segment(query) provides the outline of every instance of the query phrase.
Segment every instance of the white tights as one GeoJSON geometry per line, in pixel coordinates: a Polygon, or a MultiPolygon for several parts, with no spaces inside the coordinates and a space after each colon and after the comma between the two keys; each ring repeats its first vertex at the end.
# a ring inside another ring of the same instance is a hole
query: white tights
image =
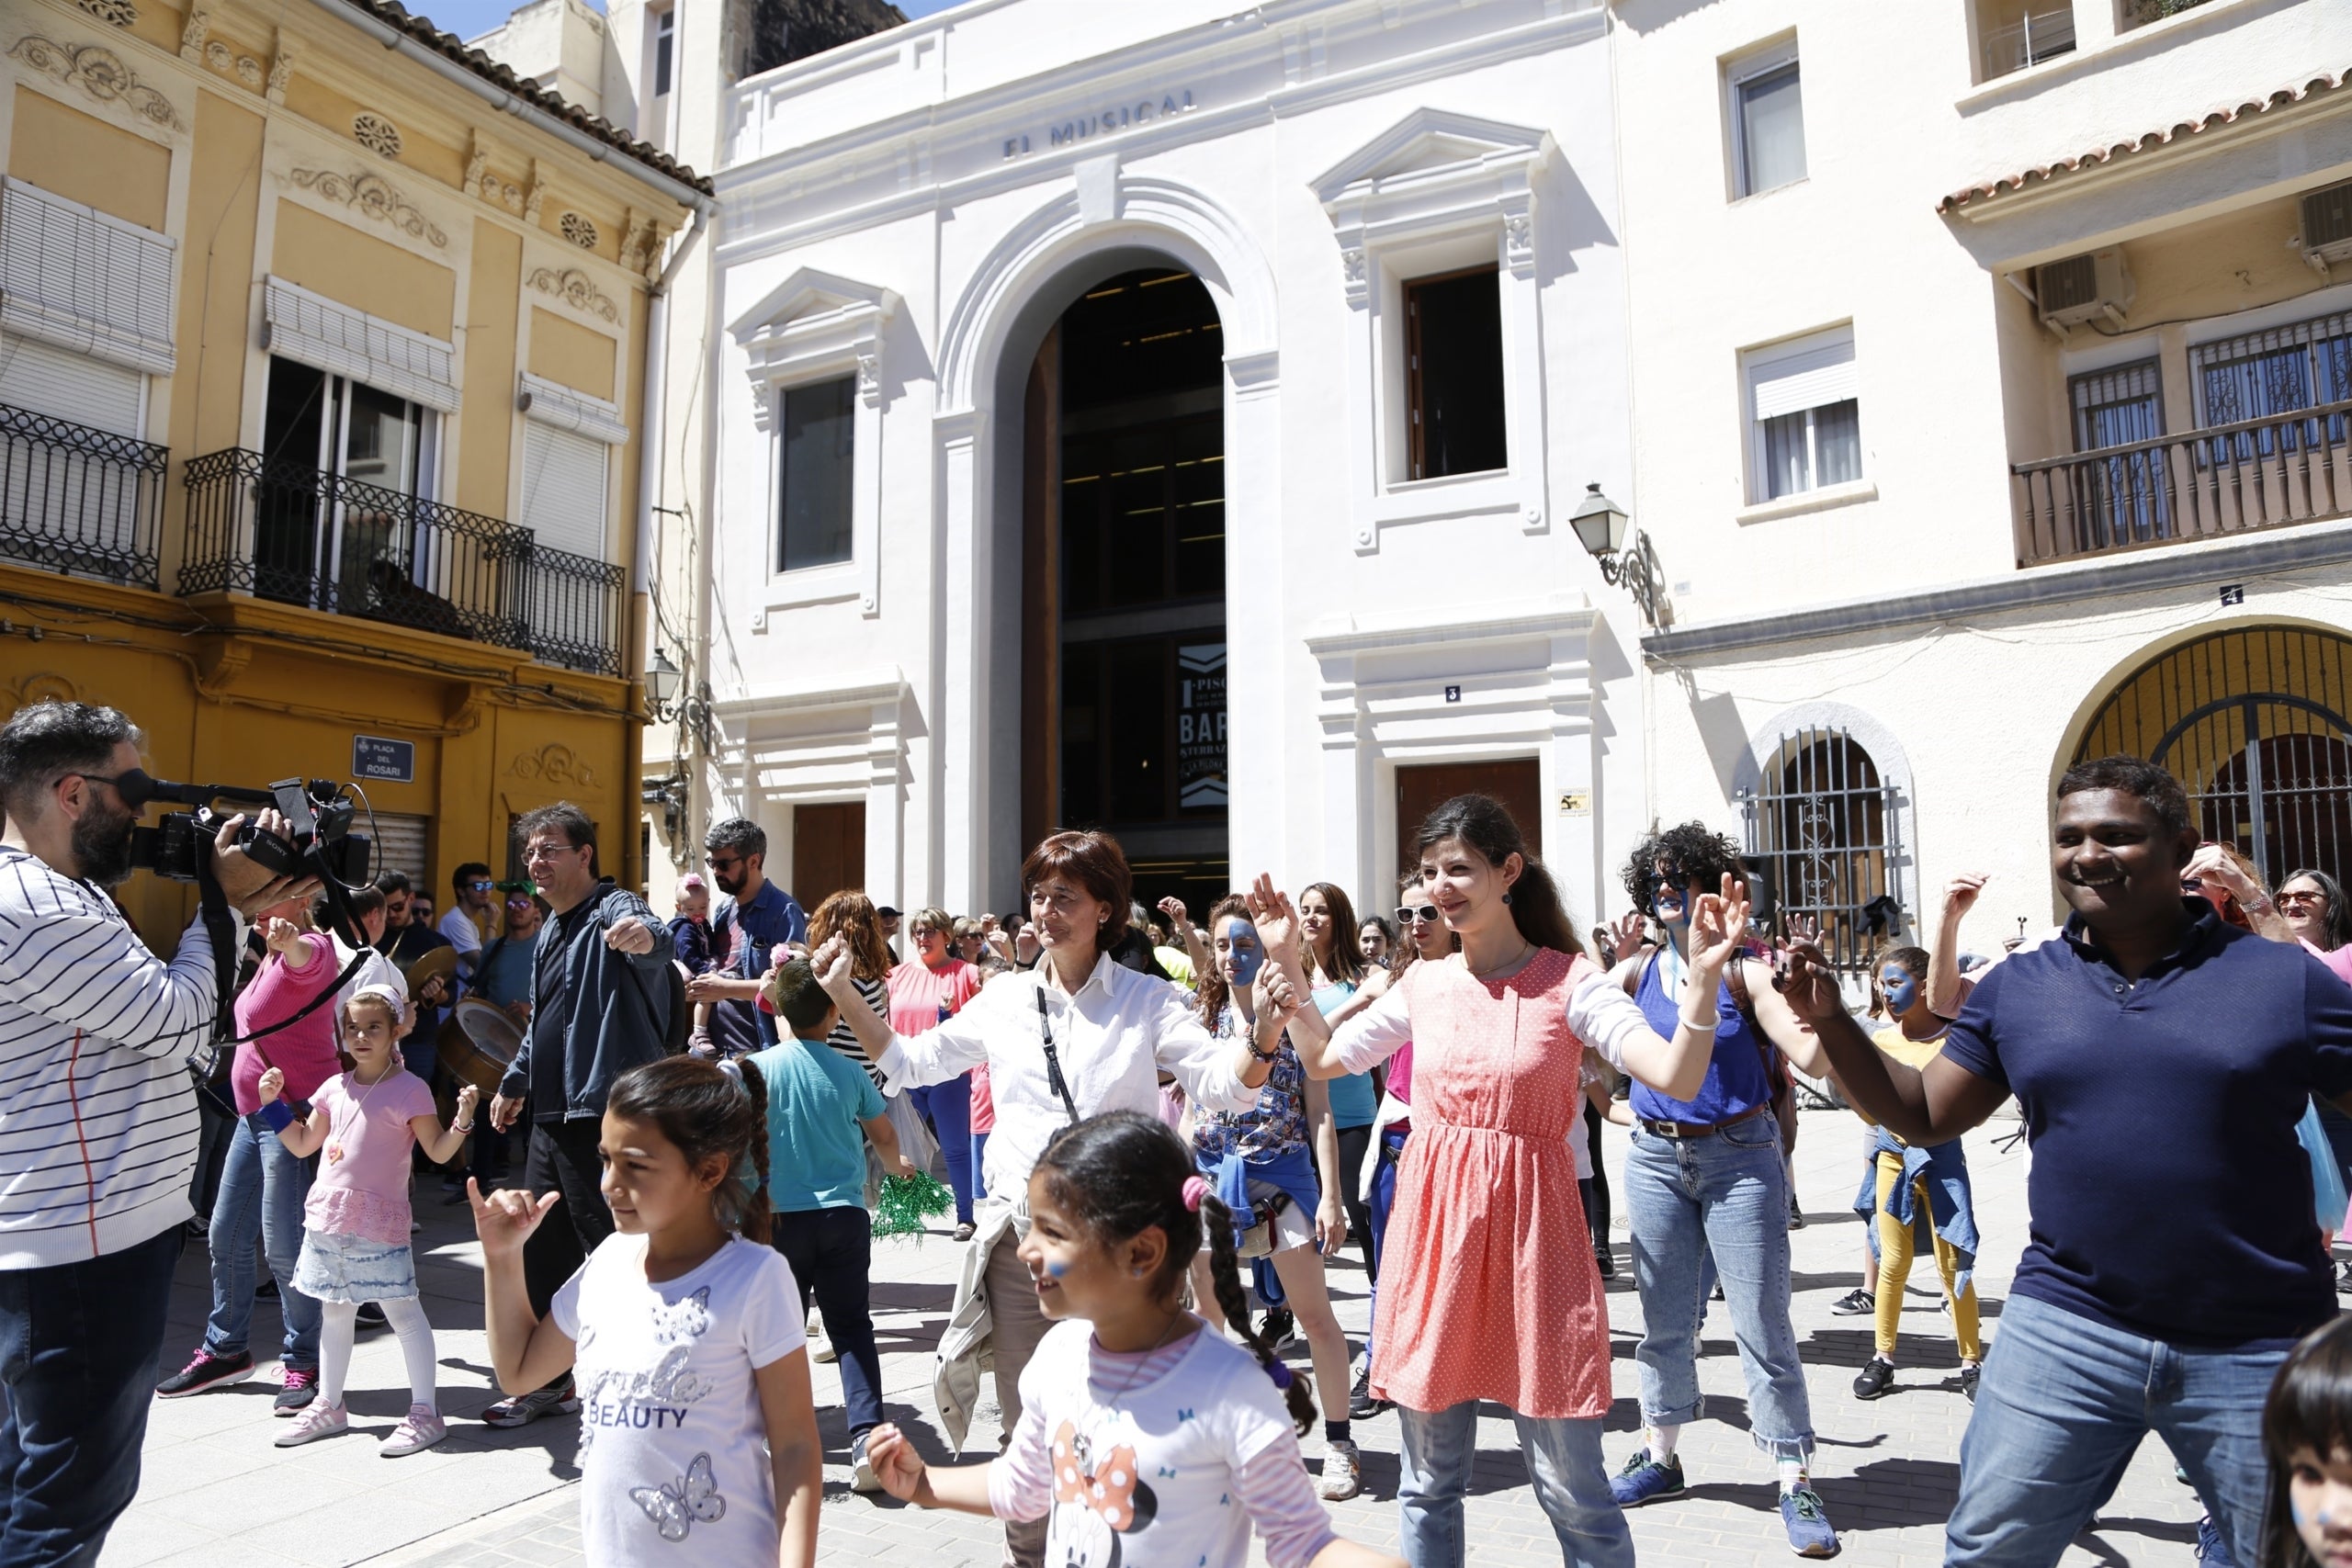
{"type": "MultiPolygon", "coordinates": [[[[437,1411],[435,1348],[432,1328],[418,1297],[379,1303],[401,1348],[412,1390],[412,1402],[437,1411]]],[[[356,1303],[322,1303],[320,1399],[329,1404],[341,1404],[356,1337],[356,1303]]]]}

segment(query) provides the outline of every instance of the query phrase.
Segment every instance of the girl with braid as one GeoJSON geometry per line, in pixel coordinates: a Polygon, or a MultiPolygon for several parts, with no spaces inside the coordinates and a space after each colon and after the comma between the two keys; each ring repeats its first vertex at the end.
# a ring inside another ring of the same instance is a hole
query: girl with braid
{"type": "Polygon", "coordinates": [[[983,1465],[929,1467],[892,1425],[875,1428],[867,1454],[886,1490],[907,1502],[1005,1518],[1046,1520],[1046,1562],[1102,1568],[1186,1568],[1248,1562],[1254,1530],[1270,1568],[1389,1568],[1397,1561],[1338,1538],[1306,1475],[1296,1439],[1316,1419],[1309,1390],[1254,1333],[1244,1350],[1183,1308],[1184,1273],[1205,1240],[1216,1295],[1232,1325],[1249,1324],[1234,1248],[1232,1218],[1176,1134],[1154,1117],[1123,1110],[1063,1127],[1046,1146],[1027,1181],[1031,1226],[1018,1249],[1050,1328],[1021,1375],[1022,1415],[1004,1455],[983,1465]]]}
{"type": "Polygon", "coordinates": [[[602,1189],[616,1230],[557,1292],[544,1321],[530,1310],[521,1248],[561,1197],[468,1185],[483,1252],[489,1350],[501,1385],[511,1393],[537,1388],[574,1366],[583,1408],[581,1448],[583,1557],[598,1565],[674,1565],[686,1543],[698,1568],[804,1568],[814,1561],[822,1477],[799,1292],[786,1260],[770,1246],[768,1093],[757,1066],[675,1055],[636,1067],[614,1081],[601,1125],[602,1189]]]}

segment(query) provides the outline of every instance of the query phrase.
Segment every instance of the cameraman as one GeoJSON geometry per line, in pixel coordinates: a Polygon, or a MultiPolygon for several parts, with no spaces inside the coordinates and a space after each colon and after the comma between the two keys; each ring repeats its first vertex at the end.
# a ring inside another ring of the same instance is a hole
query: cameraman
{"type": "MultiPolygon", "coordinates": [[[[0,1381],[7,1394],[0,1419],[0,1560],[11,1564],[88,1563],[137,1489],[141,1451],[197,1151],[198,1117],[185,1061],[213,1032],[220,1000],[211,939],[199,918],[167,963],[141,945],[105,891],[128,876],[138,809],[123,795],[125,774],[141,784],[139,731],[114,708],[49,700],[17,711],[0,730],[0,1381]]],[[[233,846],[242,816],[226,823],[213,845],[212,872],[232,906],[247,914],[315,890],[315,882],[277,879],[233,846]]],[[[282,837],[288,829],[275,810],[264,810],[255,826],[282,837]]]]}

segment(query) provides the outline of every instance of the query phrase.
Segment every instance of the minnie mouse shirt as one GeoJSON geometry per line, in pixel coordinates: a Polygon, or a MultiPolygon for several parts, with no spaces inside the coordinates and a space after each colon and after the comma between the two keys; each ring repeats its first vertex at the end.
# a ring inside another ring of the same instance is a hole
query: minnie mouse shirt
{"type": "Polygon", "coordinates": [[[1264,1538],[1270,1568],[1301,1568],[1336,1537],[1305,1470],[1282,1394],[1252,1355],[1196,1323],[1193,1335],[1161,1350],[1131,1355],[1108,1352],[1095,1345],[1090,1323],[1068,1321],[1048,1331],[1020,1378],[1023,1414],[1007,1450],[989,1473],[991,1508],[1001,1518],[1048,1518],[1045,1568],[1238,1568],[1248,1561],[1253,1523],[1264,1538]]]}
{"type": "Polygon", "coordinates": [[[778,1556],[778,1528],[764,1422],[753,1373],[805,1345],[805,1325],[795,1279],[784,1258],[773,1250],[733,1236],[697,1269],[673,1280],[652,1283],[645,1278],[646,1236],[615,1234],[555,1293],[549,1316],[577,1345],[574,1374],[582,1407],[580,1457],[584,1559],[599,1565],[675,1568],[774,1567],[778,1556]]]}

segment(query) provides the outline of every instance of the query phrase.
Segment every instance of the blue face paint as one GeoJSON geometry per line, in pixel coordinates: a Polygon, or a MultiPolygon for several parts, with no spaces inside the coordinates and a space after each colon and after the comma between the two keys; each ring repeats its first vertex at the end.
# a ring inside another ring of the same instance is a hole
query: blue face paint
{"type": "Polygon", "coordinates": [[[1056,1259],[1049,1259],[1045,1262],[1045,1271],[1048,1276],[1057,1279],[1064,1277],[1069,1271],[1069,1266],[1067,1262],[1056,1259]]]}
{"type": "Polygon", "coordinates": [[[1229,948],[1234,985],[1245,988],[1253,985],[1263,962],[1263,953],[1254,925],[1237,917],[1228,917],[1218,932],[1219,938],[1229,948]]]}
{"type": "Polygon", "coordinates": [[[1883,971],[1880,979],[1882,991],[1891,1010],[1898,1015],[1908,1010],[1918,998],[1918,982],[1900,966],[1890,965],[1883,971]]]}

